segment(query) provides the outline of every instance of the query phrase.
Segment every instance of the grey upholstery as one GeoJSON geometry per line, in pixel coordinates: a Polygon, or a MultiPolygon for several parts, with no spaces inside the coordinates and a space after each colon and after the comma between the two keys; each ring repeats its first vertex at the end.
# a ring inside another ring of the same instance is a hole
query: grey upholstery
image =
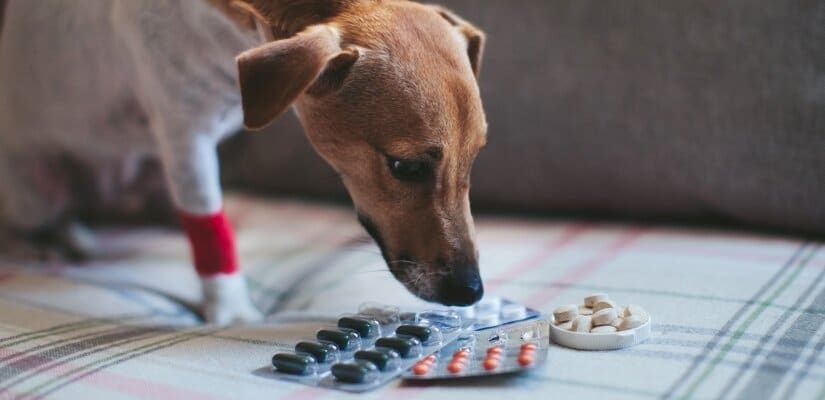
{"type": "MultiPolygon", "coordinates": [[[[488,45],[480,82],[490,125],[490,145],[479,158],[474,169],[472,200],[475,208],[511,212],[592,213],[649,218],[714,218],[748,225],[825,233],[825,3],[813,1],[711,1],[676,2],[576,0],[451,0],[442,2],[488,32],[488,45]]],[[[345,196],[334,174],[314,155],[291,114],[267,132],[241,135],[224,148],[228,179],[238,185],[289,195],[345,196]]]]}

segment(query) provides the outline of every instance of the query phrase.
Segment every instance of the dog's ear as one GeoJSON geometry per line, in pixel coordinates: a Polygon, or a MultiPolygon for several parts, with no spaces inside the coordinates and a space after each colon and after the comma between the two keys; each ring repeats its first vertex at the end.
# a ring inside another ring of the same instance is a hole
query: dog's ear
{"type": "MultiPolygon", "coordinates": [[[[307,26],[323,23],[341,12],[346,8],[361,0],[291,0],[287,1],[259,0],[229,0],[234,8],[244,11],[254,16],[265,36],[270,42],[272,34],[276,37],[291,36],[297,32],[292,29],[300,29],[307,26]]],[[[211,0],[225,2],[226,0],[211,0]]]]}
{"type": "Polygon", "coordinates": [[[476,78],[479,77],[485,42],[485,35],[481,30],[442,6],[433,5],[432,8],[459,31],[467,40],[467,51],[471,66],[476,78]]]}
{"type": "MultiPolygon", "coordinates": [[[[269,19],[251,4],[245,1],[237,0],[229,2],[229,8],[236,13],[242,13],[246,15],[251,19],[253,28],[256,29],[262,40],[269,42],[274,40],[275,36],[274,30],[269,19]]],[[[223,0],[220,4],[226,4],[223,0]]]]}
{"type": "Polygon", "coordinates": [[[338,35],[331,29],[322,25],[316,25],[290,38],[268,43],[240,54],[236,59],[238,67],[245,126],[249,129],[261,129],[270,123],[289,107],[298,96],[305,92],[309,92],[313,95],[323,95],[340,86],[353,64],[358,58],[358,51],[350,49],[341,50],[338,35]]]}

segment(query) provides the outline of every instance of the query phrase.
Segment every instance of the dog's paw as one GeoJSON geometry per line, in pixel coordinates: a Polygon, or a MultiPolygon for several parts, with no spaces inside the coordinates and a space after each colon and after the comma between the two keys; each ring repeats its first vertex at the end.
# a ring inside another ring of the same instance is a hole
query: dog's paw
{"type": "Polygon", "coordinates": [[[256,322],[263,319],[263,314],[257,310],[250,300],[245,280],[241,274],[221,274],[211,277],[200,277],[204,296],[203,301],[203,314],[207,323],[222,325],[256,322]]]}
{"type": "Polygon", "coordinates": [[[204,317],[207,323],[224,326],[229,325],[257,322],[263,320],[263,316],[248,300],[239,304],[208,303],[204,304],[204,317]]]}

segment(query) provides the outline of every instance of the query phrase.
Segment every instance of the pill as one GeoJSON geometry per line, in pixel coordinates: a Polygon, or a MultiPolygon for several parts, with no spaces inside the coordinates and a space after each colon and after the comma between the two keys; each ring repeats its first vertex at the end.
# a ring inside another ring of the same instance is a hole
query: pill
{"type": "Polygon", "coordinates": [[[316,361],[312,356],[303,354],[281,353],[276,353],[272,359],[272,364],[277,371],[288,374],[297,375],[308,375],[313,371],[316,361]]]}
{"type": "Polygon", "coordinates": [[[638,328],[646,322],[646,319],[632,315],[624,318],[623,319],[622,323],[617,330],[621,331],[638,328]]]}
{"type": "Polygon", "coordinates": [[[507,320],[519,320],[527,318],[527,310],[525,306],[518,304],[513,303],[511,304],[507,304],[502,306],[500,311],[500,315],[502,319],[507,320]]]}
{"type": "Polygon", "coordinates": [[[466,349],[462,349],[457,351],[453,354],[453,358],[464,358],[469,356],[470,352],[470,351],[466,349]]]}
{"type": "Polygon", "coordinates": [[[391,349],[396,351],[400,356],[405,358],[411,355],[412,350],[419,345],[420,347],[420,341],[414,338],[390,337],[383,337],[376,340],[375,345],[377,347],[382,347],[391,349]]]}
{"type": "Polygon", "coordinates": [[[638,305],[632,304],[626,306],[622,315],[623,317],[634,316],[640,317],[644,320],[648,319],[648,314],[643,308],[638,305]]]}
{"type": "Polygon", "coordinates": [[[335,358],[335,352],[338,350],[336,346],[331,343],[317,343],[304,341],[296,344],[295,349],[295,353],[305,353],[310,355],[319,363],[326,363],[335,358]]]}
{"type": "Polygon", "coordinates": [[[338,320],[337,326],[340,328],[351,329],[357,331],[362,338],[370,338],[377,335],[376,328],[371,321],[362,318],[350,317],[343,317],[338,320]]]}
{"type": "Polygon", "coordinates": [[[466,366],[462,363],[451,362],[448,366],[447,369],[450,373],[456,374],[461,372],[464,368],[466,366]]]}
{"type": "Polygon", "coordinates": [[[495,354],[501,354],[505,351],[504,350],[501,346],[495,346],[488,348],[486,352],[488,354],[486,355],[495,354]]]}
{"type": "Polygon", "coordinates": [[[609,325],[604,325],[602,326],[597,326],[591,329],[590,333],[612,333],[617,331],[617,328],[613,326],[609,325]]]}
{"type": "Polygon", "coordinates": [[[358,361],[353,363],[339,363],[332,365],[331,370],[332,375],[339,381],[349,383],[364,383],[370,375],[377,373],[377,367],[370,362],[358,361]]]}
{"type": "Polygon", "coordinates": [[[469,362],[470,361],[466,358],[453,358],[450,362],[450,364],[456,364],[467,365],[469,362]]]}
{"type": "Polygon", "coordinates": [[[587,295],[584,299],[584,305],[587,307],[593,307],[597,302],[609,299],[608,295],[604,293],[593,293],[589,295],[587,295]]]}
{"type": "Polygon", "coordinates": [[[321,329],[316,334],[316,338],[321,341],[325,341],[334,343],[340,349],[345,351],[354,349],[354,348],[358,347],[360,336],[355,331],[342,331],[327,329],[321,329]]]}
{"type": "Polygon", "coordinates": [[[558,307],[554,310],[553,314],[556,321],[561,323],[569,321],[574,319],[578,314],[578,306],[574,305],[566,305],[558,307]]]}
{"type": "Polygon", "coordinates": [[[485,358],[487,359],[491,359],[500,360],[502,357],[503,359],[503,353],[489,353],[491,354],[487,354],[485,358]]]}
{"type": "Polygon", "coordinates": [[[534,357],[530,354],[520,354],[517,359],[518,364],[522,366],[527,366],[533,363],[534,361],[534,357]]]}
{"type": "Polygon", "coordinates": [[[485,359],[482,365],[485,370],[489,371],[497,369],[499,365],[499,360],[497,359],[492,359],[489,358],[485,359]]]}
{"type": "Polygon", "coordinates": [[[578,332],[589,332],[592,326],[592,318],[589,316],[577,316],[575,320],[573,320],[571,331],[578,332]]]}
{"type": "Polygon", "coordinates": [[[431,354],[426,357],[423,359],[431,362],[435,362],[437,360],[437,356],[435,354],[431,354]]]}
{"type": "Polygon", "coordinates": [[[432,334],[432,331],[429,327],[417,325],[400,325],[396,330],[396,335],[412,336],[423,342],[427,342],[432,334]]]}
{"type": "Polygon", "coordinates": [[[592,315],[592,324],[595,326],[610,325],[615,322],[618,317],[615,308],[606,308],[600,310],[596,312],[592,315]]]}
{"type": "Polygon", "coordinates": [[[557,327],[564,330],[572,330],[572,327],[573,321],[568,321],[563,323],[557,324],[557,327]]]}
{"type": "Polygon", "coordinates": [[[412,370],[415,375],[419,375],[419,376],[428,374],[429,373],[430,367],[430,365],[419,363],[414,366],[412,370]]]}
{"type": "Polygon", "coordinates": [[[593,312],[592,308],[585,306],[581,305],[583,306],[579,306],[578,310],[578,314],[581,315],[591,315],[594,313],[593,312]]]}
{"type": "Polygon", "coordinates": [[[354,359],[368,361],[374,364],[378,369],[382,371],[386,370],[391,359],[398,358],[398,353],[392,350],[385,351],[369,350],[364,350],[354,353],[354,359]]]}
{"type": "Polygon", "coordinates": [[[525,343],[520,346],[521,351],[530,350],[534,350],[538,348],[537,344],[533,343],[525,343]]]}
{"type": "Polygon", "coordinates": [[[611,300],[607,299],[608,300],[601,300],[595,303],[592,308],[594,314],[600,310],[607,308],[617,308],[617,307],[616,303],[611,300]]]}

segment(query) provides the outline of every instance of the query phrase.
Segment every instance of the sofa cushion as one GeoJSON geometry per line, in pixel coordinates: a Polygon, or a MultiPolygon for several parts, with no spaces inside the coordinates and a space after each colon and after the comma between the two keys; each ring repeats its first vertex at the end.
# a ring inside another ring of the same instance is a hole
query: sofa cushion
{"type": "MultiPolygon", "coordinates": [[[[183,234],[159,229],[98,231],[108,253],[88,265],[2,263],[0,270],[0,397],[107,398],[337,398],[335,393],[271,379],[265,370],[273,353],[310,334],[317,325],[368,300],[418,308],[432,307],[413,298],[390,276],[374,245],[365,239],[350,210],[288,202],[271,203],[238,196],[229,198],[227,210],[238,230],[238,244],[256,305],[269,315],[269,323],[222,328],[199,325],[193,309],[198,293],[183,234]]],[[[394,382],[366,398],[425,398],[430,399],[527,397],[560,398],[660,398],[668,395],[701,398],[812,398],[825,391],[825,355],[822,350],[825,327],[825,254],[820,243],[779,236],[657,226],[484,218],[478,222],[482,272],[488,294],[506,296],[549,313],[557,305],[580,301],[589,292],[608,292],[618,303],[640,303],[652,314],[653,332],[648,342],[622,351],[582,352],[551,346],[548,363],[533,374],[479,382],[409,386],[394,382]]]]}

